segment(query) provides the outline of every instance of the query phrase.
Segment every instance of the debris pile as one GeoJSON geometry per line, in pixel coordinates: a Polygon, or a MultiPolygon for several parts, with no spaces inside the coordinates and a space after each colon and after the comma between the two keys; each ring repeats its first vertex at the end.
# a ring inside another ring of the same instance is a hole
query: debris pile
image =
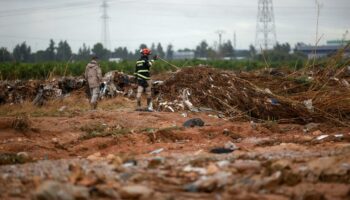
{"type": "MultiPolygon", "coordinates": [[[[182,69],[165,81],[163,85],[159,86],[159,93],[156,100],[156,108],[161,111],[196,110],[195,108],[209,108],[223,113],[233,118],[252,118],[268,120],[286,120],[298,122],[321,121],[331,120],[336,123],[345,125],[342,121],[350,120],[350,105],[349,101],[350,95],[348,88],[335,87],[325,87],[327,82],[314,81],[310,83],[310,90],[299,90],[298,92],[281,95],[276,94],[268,88],[262,89],[250,81],[244,79],[233,73],[206,67],[192,67],[182,69]]],[[[293,78],[283,78],[284,74],[279,74],[280,79],[284,79],[285,81],[294,82],[293,78]]],[[[275,89],[281,82],[276,81],[275,89]]],[[[289,85],[295,88],[295,83],[289,85]]]]}
{"type": "Polygon", "coordinates": [[[135,93],[133,85],[136,82],[134,76],[127,75],[122,72],[115,71],[111,71],[107,73],[106,73],[103,78],[103,82],[101,86],[101,90],[100,95],[102,97],[114,97],[118,94],[131,98],[135,96],[135,93]]]}
{"type": "Polygon", "coordinates": [[[17,104],[22,103],[26,101],[33,101],[34,104],[39,106],[43,105],[44,101],[47,100],[56,98],[61,97],[68,94],[73,91],[78,90],[82,88],[86,85],[86,81],[82,78],[66,77],[49,81],[32,80],[24,81],[19,80],[13,81],[4,81],[0,82],[0,104],[11,103],[17,104]]]}

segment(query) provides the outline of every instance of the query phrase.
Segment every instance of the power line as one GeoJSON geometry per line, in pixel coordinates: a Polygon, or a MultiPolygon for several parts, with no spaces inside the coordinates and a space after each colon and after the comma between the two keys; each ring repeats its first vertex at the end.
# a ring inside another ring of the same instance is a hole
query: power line
{"type": "Polygon", "coordinates": [[[52,5],[48,6],[34,7],[21,9],[9,10],[1,11],[0,16],[1,17],[5,17],[16,16],[32,14],[39,11],[43,11],[54,10],[65,9],[84,8],[96,6],[96,2],[86,1],[83,1],[79,2],[71,3],[60,5],[52,5]]]}

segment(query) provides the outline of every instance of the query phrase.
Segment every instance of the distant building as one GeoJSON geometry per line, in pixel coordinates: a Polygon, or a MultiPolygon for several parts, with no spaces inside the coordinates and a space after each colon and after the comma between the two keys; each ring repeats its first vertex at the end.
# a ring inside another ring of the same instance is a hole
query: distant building
{"type": "Polygon", "coordinates": [[[174,51],[173,58],[175,60],[179,60],[190,59],[194,59],[195,57],[195,53],[192,51],[184,51],[178,52],[179,51],[175,52],[174,51]]]}
{"type": "MultiPolygon", "coordinates": [[[[315,46],[303,44],[299,44],[296,48],[296,50],[305,54],[308,56],[308,59],[327,57],[333,55],[345,47],[345,45],[350,43],[350,41],[334,40],[330,40],[332,41],[327,41],[327,45],[315,46]]],[[[349,48],[345,50],[344,56],[346,57],[350,57],[350,50],[349,48]]]]}
{"type": "Polygon", "coordinates": [[[109,62],[114,62],[119,63],[123,60],[120,58],[109,58],[109,62]]]}

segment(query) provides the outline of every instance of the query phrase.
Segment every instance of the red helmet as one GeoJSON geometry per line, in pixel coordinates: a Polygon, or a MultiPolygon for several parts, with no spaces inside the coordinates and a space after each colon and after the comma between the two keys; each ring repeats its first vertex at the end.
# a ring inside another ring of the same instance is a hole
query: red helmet
{"type": "Polygon", "coordinates": [[[143,55],[147,55],[145,56],[150,55],[151,55],[151,50],[147,48],[144,48],[140,50],[140,53],[143,55]]]}

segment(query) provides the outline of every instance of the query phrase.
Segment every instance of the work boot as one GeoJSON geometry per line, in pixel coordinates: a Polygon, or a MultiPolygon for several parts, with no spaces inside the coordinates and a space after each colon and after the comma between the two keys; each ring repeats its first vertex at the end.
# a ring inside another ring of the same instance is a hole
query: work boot
{"type": "Polygon", "coordinates": [[[147,111],[152,112],[153,112],[152,98],[151,100],[151,98],[147,98],[147,111]]]}
{"type": "Polygon", "coordinates": [[[93,103],[91,103],[91,108],[92,110],[96,110],[97,106],[97,102],[93,103]]]}
{"type": "Polygon", "coordinates": [[[141,111],[142,110],[141,107],[141,99],[137,99],[137,106],[136,111],[141,111]]]}

